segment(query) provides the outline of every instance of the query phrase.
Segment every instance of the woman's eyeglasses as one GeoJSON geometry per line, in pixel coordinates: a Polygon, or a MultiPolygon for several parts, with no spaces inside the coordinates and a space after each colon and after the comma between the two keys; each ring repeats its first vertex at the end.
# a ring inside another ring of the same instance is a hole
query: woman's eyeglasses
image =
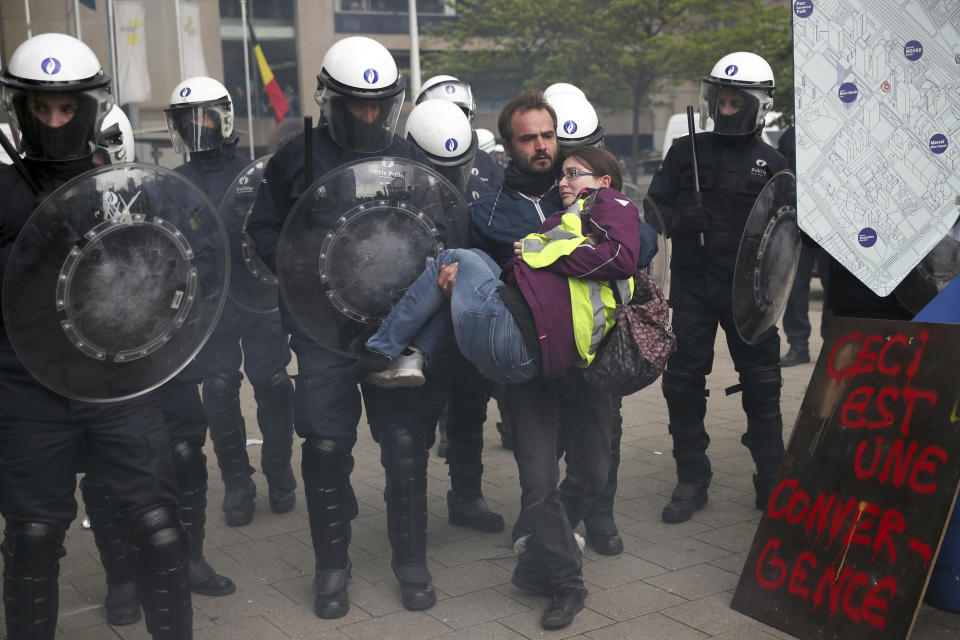
{"type": "Polygon", "coordinates": [[[585,171],[579,169],[573,168],[568,168],[562,171],[562,177],[572,180],[579,176],[583,176],[602,177],[602,175],[597,173],[585,171]]]}

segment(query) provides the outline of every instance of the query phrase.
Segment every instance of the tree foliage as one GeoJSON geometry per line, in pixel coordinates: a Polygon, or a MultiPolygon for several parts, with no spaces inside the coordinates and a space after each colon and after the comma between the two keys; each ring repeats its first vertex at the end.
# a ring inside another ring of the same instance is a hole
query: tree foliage
{"type": "Polygon", "coordinates": [[[543,88],[554,82],[570,82],[582,88],[597,107],[632,110],[635,154],[640,116],[662,88],[697,80],[708,72],[716,60],[727,53],[739,50],[755,51],[770,62],[778,82],[777,109],[792,113],[792,57],[789,4],[764,0],[512,0],[456,0],[458,19],[451,27],[433,33],[445,41],[447,49],[425,55],[426,74],[448,73],[471,83],[483,101],[505,101],[521,88],[543,88]]]}

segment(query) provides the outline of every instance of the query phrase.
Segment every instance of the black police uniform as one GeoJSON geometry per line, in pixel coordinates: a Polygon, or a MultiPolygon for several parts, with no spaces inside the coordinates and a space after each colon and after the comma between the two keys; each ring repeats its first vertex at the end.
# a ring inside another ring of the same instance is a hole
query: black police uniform
{"type": "MultiPolygon", "coordinates": [[[[407,608],[432,607],[435,597],[426,563],[426,438],[423,417],[426,395],[425,389],[385,389],[363,382],[359,387],[343,382],[339,377],[355,360],[319,345],[298,328],[281,304],[283,322],[292,335],[291,346],[297,357],[299,371],[295,386],[295,430],[303,439],[302,472],[316,560],[315,609],[319,617],[334,618],[347,614],[346,583],[351,573],[349,556],[350,522],[358,513],[358,504],[349,480],[354,462],[351,452],[356,440],[362,398],[374,440],[381,444],[381,460],[386,472],[386,500],[388,533],[393,552],[392,564],[407,608]]],[[[285,219],[300,196],[307,188],[304,164],[305,139],[302,133],[274,154],[264,172],[266,183],[259,191],[247,228],[266,264],[275,268],[278,242],[285,219]]],[[[388,156],[412,159],[429,166],[427,157],[409,142],[395,136],[390,146],[379,154],[360,153],[343,148],[332,139],[324,120],[311,134],[313,175],[318,177],[346,163],[363,158],[388,156]]],[[[319,222],[332,227],[336,219],[319,222]]]]}
{"type": "MultiPolygon", "coordinates": [[[[281,514],[294,507],[296,482],[290,465],[293,428],[293,384],[286,369],[291,359],[287,336],[281,325],[279,312],[256,313],[243,309],[228,298],[218,325],[196,358],[196,371],[203,381],[203,402],[218,463],[226,489],[223,506],[228,525],[247,524],[253,516],[253,498],[257,490],[250,476],[253,472],[246,449],[246,430],[240,404],[241,362],[253,388],[257,405],[258,424],[262,434],[261,466],[268,481],[271,508],[281,514]]],[[[237,152],[235,139],[214,150],[191,153],[191,161],[175,169],[196,184],[218,206],[234,180],[249,165],[249,159],[237,152]]]]}
{"type": "MultiPolygon", "coordinates": [[[[59,560],[64,554],[63,537],[78,508],[74,498],[79,460],[84,456],[98,469],[113,495],[112,514],[128,534],[132,560],[150,631],[158,638],[192,638],[192,609],[187,580],[187,536],[177,515],[175,474],[170,455],[170,442],[156,394],[149,394],[117,403],[85,403],[61,397],[36,381],[19,362],[4,331],[0,327],[0,509],[7,525],[2,550],[4,558],[4,598],[8,639],[53,639],[57,620],[59,560]]],[[[39,200],[13,166],[0,167],[0,189],[6,201],[0,213],[0,269],[7,263],[14,241],[39,200]]],[[[93,166],[90,158],[63,162],[23,161],[46,194],[93,166]]]]}
{"type": "MultiPolygon", "coordinates": [[[[503,183],[505,176],[504,168],[496,162],[488,152],[482,150],[478,150],[476,155],[472,172],[472,176],[476,177],[487,186],[487,191],[498,188],[503,183]]],[[[468,197],[468,201],[472,201],[472,199],[468,197]]],[[[468,187],[468,194],[471,192],[468,187]]]]}
{"type": "Polygon", "coordinates": [[[758,133],[741,136],[701,133],[695,136],[703,208],[710,222],[701,246],[700,233],[685,230],[684,215],[694,203],[694,177],[688,136],[680,138],[671,147],[647,191],[659,207],[672,242],[670,305],[673,309],[672,324],[677,337],[676,351],[671,355],[662,379],[680,484],[700,486],[704,494],[712,472],[705,452],[710,441],[703,423],[706,410],[706,376],[712,369],[714,343],[718,324],[724,329],[727,345],[739,375],[743,407],[747,417],[747,429],[742,439],[757,464],[759,478],[755,477],[759,500],[764,500],[783,453],[780,395],[779,334],[774,326],[753,346],[742,341],[735,328],[732,315],[732,282],[740,239],[748,216],[758,194],[772,175],[788,167],[782,155],[761,140],[758,133]]]}

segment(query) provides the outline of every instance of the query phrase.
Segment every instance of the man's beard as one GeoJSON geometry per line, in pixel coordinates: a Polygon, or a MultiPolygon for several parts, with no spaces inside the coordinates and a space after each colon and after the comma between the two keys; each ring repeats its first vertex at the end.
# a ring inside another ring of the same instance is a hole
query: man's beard
{"type": "Polygon", "coordinates": [[[528,175],[535,176],[542,176],[548,174],[553,175],[555,159],[548,154],[544,153],[538,153],[533,158],[520,160],[516,158],[515,163],[519,171],[528,175]],[[549,165],[542,169],[534,167],[533,163],[540,159],[546,159],[550,161],[549,165]]]}

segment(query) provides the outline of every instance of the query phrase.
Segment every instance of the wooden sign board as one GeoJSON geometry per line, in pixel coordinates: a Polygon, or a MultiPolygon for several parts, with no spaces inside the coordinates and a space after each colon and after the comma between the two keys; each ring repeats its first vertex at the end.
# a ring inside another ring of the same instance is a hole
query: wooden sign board
{"type": "Polygon", "coordinates": [[[960,472],[960,325],[835,318],[810,382],[773,491],[757,531],[732,602],[732,608],[802,639],[903,639],[909,637],[956,497],[960,472]]]}

